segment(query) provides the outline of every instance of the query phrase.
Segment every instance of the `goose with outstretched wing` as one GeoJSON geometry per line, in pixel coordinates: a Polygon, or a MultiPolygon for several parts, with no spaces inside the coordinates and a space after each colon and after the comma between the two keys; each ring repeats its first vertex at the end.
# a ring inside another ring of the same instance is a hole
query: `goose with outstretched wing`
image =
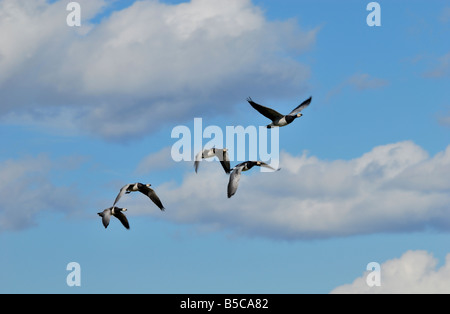
{"type": "Polygon", "coordinates": [[[266,107],[256,103],[249,97],[247,100],[251,106],[264,116],[272,121],[266,128],[280,127],[285,126],[293,122],[297,118],[301,117],[303,114],[300,112],[311,104],[312,96],[303,102],[289,113],[290,114],[284,115],[273,109],[266,107]]]}
{"type": "Polygon", "coordinates": [[[229,180],[227,192],[228,198],[231,198],[236,192],[239,185],[239,183],[242,171],[247,171],[254,167],[255,166],[265,167],[271,169],[275,171],[279,171],[280,169],[281,168],[276,169],[272,167],[266,163],[259,161],[246,161],[235,166],[232,170],[229,180]]]}
{"type": "Polygon", "coordinates": [[[122,187],[119,192],[114,202],[113,207],[114,207],[123,195],[138,191],[147,196],[163,211],[165,209],[161,201],[158,196],[154,190],[150,188],[151,184],[134,183],[132,184],[128,184],[122,187]]]}
{"type": "Polygon", "coordinates": [[[208,158],[217,157],[219,160],[225,172],[225,173],[229,174],[231,170],[230,169],[230,159],[228,153],[228,149],[226,148],[221,149],[217,148],[210,148],[208,149],[204,149],[198,153],[195,157],[194,166],[196,174],[198,171],[199,165],[201,160],[204,159],[208,158]]]}
{"type": "Polygon", "coordinates": [[[101,217],[102,217],[102,222],[105,228],[107,228],[110,222],[111,216],[113,216],[117,218],[122,224],[126,229],[130,229],[129,223],[126,216],[121,212],[124,212],[128,210],[125,208],[114,207],[110,207],[97,214],[101,217]]]}

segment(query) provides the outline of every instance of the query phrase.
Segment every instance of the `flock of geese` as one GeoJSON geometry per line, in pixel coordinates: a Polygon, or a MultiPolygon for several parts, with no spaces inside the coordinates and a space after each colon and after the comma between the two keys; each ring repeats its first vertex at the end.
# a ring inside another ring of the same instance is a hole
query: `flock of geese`
{"type": "MultiPolygon", "coordinates": [[[[230,175],[227,191],[227,195],[229,199],[236,193],[242,172],[250,170],[255,166],[265,167],[279,172],[280,168],[276,169],[264,162],[260,161],[246,161],[238,164],[232,168],[231,167],[227,148],[215,148],[204,149],[195,156],[194,167],[196,173],[198,173],[200,162],[204,159],[217,157],[219,160],[226,174],[230,175]]],[[[104,227],[107,228],[110,222],[111,216],[116,217],[126,229],[130,228],[128,220],[124,213],[128,209],[115,206],[124,194],[128,194],[132,192],[139,192],[145,195],[162,211],[166,210],[160,199],[154,190],[150,188],[151,184],[145,184],[137,183],[127,184],[121,188],[112,206],[98,213],[102,220],[104,227]]],[[[256,103],[249,97],[247,100],[252,107],[267,118],[272,121],[266,128],[282,127],[291,123],[297,118],[302,116],[301,111],[310,105],[312,97],[308,98],[288,114],[284,115],[272,109],[256,103]]]]}

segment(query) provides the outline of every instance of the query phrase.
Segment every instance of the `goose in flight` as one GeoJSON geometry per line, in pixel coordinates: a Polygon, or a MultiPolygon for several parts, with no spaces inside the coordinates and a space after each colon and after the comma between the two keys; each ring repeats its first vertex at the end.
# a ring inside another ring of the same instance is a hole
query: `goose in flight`
{"type": "Polygon", "coordinates": [[[124,212],[128,210],[125,208],[114,207],[110,207],[97,214],[101,217],[102,217],[102,222],[105,228],[107,228],[110,222],[111,215],[112,216],[114,216],[119,219],[122,224],[126,229],[130,229],[129,223],[126,217],[122,212],[124,212]]]}
{"type": "Polygon", "coordinates": [[[280,169],[281,168],[276,169],[272,167],[266,163],[259,161],[246,161],[235,166],[232,170],[229,181],[227,190],[228,198],[230,198],[236,193],[239,183],[242,171],[247,171],[254,167],[255,166],[260,166],[265,167],[271,169],[275,171],[279,171],[280,169]]]}
{"type": "Polygon", "coordinates": [[[247,100],[253,108],[266,117],[271,120],[273,120],[271,124],[267,125],[267,128],[280,127],[285,126],[293,122],[297,118],[301,117],[303,115],[301,111],[310,105],[312,97],[309,98],[302,103],[293,110],[288,114],[284,115],[270,108],[260,105],[256,103],[249,97],[247,100]]]}
{"type": "Polygon", "coordinates": [[[225,172],[228,174],[230,173],[230,161],[227,148],[220,149],[218,148],[212,148],[208,149],[204,149],[196,155],[194,165],[195,171],[197,174],[200,161],[203,159],[214,157],[218,157],[219,160],[225,172]]]}
{"type": "Polygon", "coordinates": [[[133,183],[135,184],[128,184],[122,187],[114,202],[113,206],[114,208],[116,204],[124,194],[129,194],[129,193],[138,191],[147,196],[163,211],[165,209],[161,202],[161,201],[154,190],[150,188],[151,184],[133,183]]]}

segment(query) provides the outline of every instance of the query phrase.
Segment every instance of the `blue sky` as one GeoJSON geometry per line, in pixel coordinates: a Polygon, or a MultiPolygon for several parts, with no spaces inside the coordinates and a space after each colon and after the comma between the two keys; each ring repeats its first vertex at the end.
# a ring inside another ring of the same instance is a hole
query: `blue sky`
{"type": "Polygon", "coordinates": [[[66,1],[0,0],[0,131],[3,136],[0,151],[0,293],[239,293],[420,292],[449,293],[450,254],[450,91],[450,7],[447,1],[378,1],[381,7],[381,27],[369,27],[366,23],[368,1],[271,1],[259,0],[126,1],[80,0],[82,27],[66,26],[66,1]],[[175,126],[184,125],[193,130],[194,118],[202,118],[203,126],[265,126],[269,121],[246,103],[247,97],[286,114],[310,95],[313,102],[294,123],[280,129],[280,171],[275,173],[246,172],[235,196],[226,199],[227,177],[215,163],[203,162],[197,175],[190,162],[173,162],[169,149],[178,140],[170,137],[175,126]],[[115,218],[105,231],[97,212],[111,206],[121,186],[136,182],[151,183],[167,208],[161,213],[144,195],[124,195],[118,206],[127,207],[131,230],[125,230],[115,218]],[[364,277],[368,262],[381,263],[382,287],[366,287],[364,277]],[[68,262],[78,262],[81,267],[81,287],[69,287],[66,282],[68,262]]]}

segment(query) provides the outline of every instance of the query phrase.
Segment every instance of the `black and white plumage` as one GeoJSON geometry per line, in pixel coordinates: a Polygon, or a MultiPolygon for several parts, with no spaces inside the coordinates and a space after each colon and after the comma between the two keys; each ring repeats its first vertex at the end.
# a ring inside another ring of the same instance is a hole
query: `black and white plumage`
{"type": "Polygon", "coordinates": [[[198,171],[199,165],[201,160],[204,159],[213,157],[217,157],[219,160],[224,170],[228,175],[231,171],[230,166],[230,161],[227,148],[220,149],[218,148],[212,148],[208,149],[204,149],[195,156],[194,166],[196,174],[198,171]]]}
{"type": "Polygon", "coordinates": [[[303,115],[301,111],[310,105],[312,98],[312,96],[303,102],[288,114],[284,115],[270,108],[261,105],[256,103],[249,97],[247,100],[253,108],[273,122],[270,124],[266,128],[279,127],[285,126],[291,123],[297,118],[301,117],[303,115]]]}
{"type": "Polygon", "coordinates": [[[228,186],[227,192],[228,198],[230,198],[236,193],[239,183],[242,171],[247,171],[254,167],[255,166],[260,166],[265,167],[271,169],[275,171],[279,171],[280,169],[281,168],[276,169],[272,167],[266,163],[259,161],[246,161],[235,166],[232,170],[229,181],[228,186]]]}
{"type": "Polygon", "coordinates": [[[161,201],[154,190],[150,188],[151,184],[134,183],[132,184],[128,184],[122,187],[119,192],[114,202],[113,207],[114,207],[123,195],[138,191],[147,196],[161,209],[159,210],[163,210],[165,209],[161,201]]]}
{"type": "Polygon", "coordinates": [[[101,217],[102,217],[102,222],[105,228],[107,228],[110,222],[111,215],[112,216],[114,216],[119,219],[122,224],[126,229],[130,229],[129,223],[126,217],[122,212],[124,212],[128,210],[125,208],[114,207],[110,207],[97,214],[101,217]]]}

